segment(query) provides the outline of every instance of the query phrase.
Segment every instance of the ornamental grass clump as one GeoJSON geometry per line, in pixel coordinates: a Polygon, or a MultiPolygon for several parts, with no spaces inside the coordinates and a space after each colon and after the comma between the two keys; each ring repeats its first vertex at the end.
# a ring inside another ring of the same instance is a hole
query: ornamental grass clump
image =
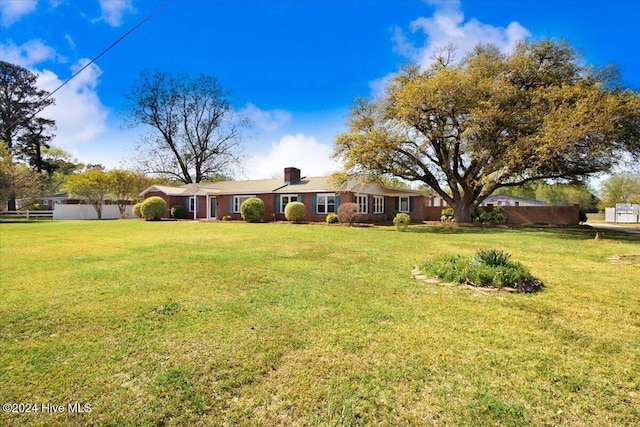
{"type": "Polygon", "coordinates": [[[535,278],[525,266],[517,262],[510,261],[511,255],[505,251],[493,249],[489,250],[481,250],[472,257],[464,257],[460,255],[448,255],[425,260],[421,266],[422,270],[427,274],[433,275],[440,280],[479,287],[504,288],[511,288],[518,292],[530,293],[541,289],[545,286],[539,279],[535,278]]]}

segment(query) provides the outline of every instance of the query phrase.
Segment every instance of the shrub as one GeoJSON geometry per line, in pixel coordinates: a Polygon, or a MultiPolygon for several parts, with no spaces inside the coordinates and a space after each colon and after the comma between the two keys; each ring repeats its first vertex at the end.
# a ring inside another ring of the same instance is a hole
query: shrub
{"type": "Polygon", "coordinates": [[[334,224],[339,222],[338,216],[334,213],[331,213],[326,216],[326,222],[329,224],[334,224]]]}
{"type": "Polygon", "coordinates": [[[142,217],[142,215],[141,208],[143,203],[141,201],[140,203],[136,203],[133,207],[133,214],[140,218],[142,217]]]}
{"type": "Polygon", "coordinates": [[[479,252],[473,257],[469,258],[458,255],[440,257],[424,261],[421,267],[426,273],[431,274],[442,280],[477,286],[485,286],[499,288],[510,287],[519,292],[531,293],[541,289],[545,286],[540,280],[532,276],[529,270],[520,263],[509,261],[510,257],[509,253],[497,250],[484,250],[479,252]]]}
{"type": "Polygon", "coordinates": [[[260,199],[256,197],[252,197],[244,201],[241,205],[240,209],[242,218],[246,221],[251,223],[262,222],[265,211],[265,207],[264,202],[260,199]]]}
{"type": "Polygon", "coordinates": [[[176,219],[185,219],[186,217],[186,209],[181,205],[174,205],[171,209],[171,217],[175,218],[176,219]]]}
{"type": "Polygon", "coordinates": [[[164,215],[167,209],[166,201],[162,198],[157,196],[152,197],[148,198],[143,202],[140,210],[143,218],[146,220],[160,220],[164,215]]]}
{"type": "Polygon", "coordinates": [[[507,216],[506,213],[502,207],[494,207],[492,211],[487,213],[486,219],[486,223],[493,224],[506,224],[507,220],[507,216]]]}
{"type": "Polygon", "coordinates": [[[406,231],[409,225],[410,225],[411,219],[409,215],[405,213],[398,213],[393,220],[394,225],[397,227],[398,231],[406,231]]]}
{"type": "Polygon", "coordinates": [[[306,206],[301,202],[291,202],[286,205],[285,210],[285,218],[290,221],[295,222],[299,222],[303,221],[306,215],[306,206]]]}
{"type": "Polygon", "coordinates": [[[224,215],[222,218],[223,221],[231,221],[232,217],[229,215],[224,215]]]}
{"type": "Polygon", "coordinates": [[[486,211],[483,210],[483,209],[477,208],[472,212],[471,219],[473,223],[483,223],[485,217],[486,211]]]}
{"type": "Polygon", "coordinates": [[[449,222],[454,221],[454,210],[451,208],[446,208],[441,211],[441,221],[444,222],[449,222]]]}
{"type": "Polygon", "coordinates": [[[580,207],[579,210],[579,222],[584,223],[586,223],[588,219],[587,214],[587,212],[585,208],[580,207]]]}
{"type": "Polygon", "coordinates": [[[337,217],[338,215],[339,222],[344,223],[348,223],[351,227],[355,223],[358,218],[358,211],[359,209],[358,204],[350,202],[341,204],[338,208],[337,217]]]}
{"type": "Polygon", "coordinates": [[[475,209],[472,214],[472,222],[484,224],[494,224],[498,225],[507,223],[507,218],[506,213],[502,207],[495,207],[489,212],[479,208],[475,209]]]}

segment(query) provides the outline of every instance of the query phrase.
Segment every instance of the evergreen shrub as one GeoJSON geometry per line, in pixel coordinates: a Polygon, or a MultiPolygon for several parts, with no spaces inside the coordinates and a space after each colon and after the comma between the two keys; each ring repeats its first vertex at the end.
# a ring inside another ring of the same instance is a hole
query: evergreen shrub
{"type": "Polygon", "coordinates": [[[140,203],[136,203],[133,207],[133,214],[140,218],[142,217],[141,208],[143,203],[141,201],[140,203]]]}
{"type": "Polygon", "coordinates": [[[174,205],[171,209],[171,217],[177,219],[185,219],[186,217],[186,210],[184,206],[182,205],[174,205]]]}
{"type": "Polygon", "coordinates": [[[334,224],[339,222],[338,216],[334,213],[331,213],[326,216],[326,222],[329,224],[334,224]]]}
{"type": "Polygon", "coordinates": [[[142,216],[145,220],[160,220],[164,216],[167,209],[167,205],[166,201],[162,198],[157,196],[153,196],[144,200],[140,209],[142,216]]]}
{"type": "Polygon", "coordinates": [[[261,199],[256,197],[252,197],[244,201],[241,205],[240,209],[242,218],[247,222],[254,223],[263,221],[265,211],[265,207],[264,203],[261,199]]]}
{"type": "Polygon", "coordinates": [[[451,208],[446,208],[441,211],[441,221],[444,222],[450,222],[454,221],[454,210],[451,208]]]}
{"type": "Polygon", "coordinates": [[[286,205],[285,210],[285,218],[290,221],[295,222],[301,222],[305,219],[306,213],[306,206],[301,202],[291,202],[286,205]]]}
{"type": "Polygon", "coordinates": [[[406,213],[398,213],[393,220],[394,225],[397,227],[398,231],[406,231],[411,222],[411,220],[410,216],[406,213]]]}

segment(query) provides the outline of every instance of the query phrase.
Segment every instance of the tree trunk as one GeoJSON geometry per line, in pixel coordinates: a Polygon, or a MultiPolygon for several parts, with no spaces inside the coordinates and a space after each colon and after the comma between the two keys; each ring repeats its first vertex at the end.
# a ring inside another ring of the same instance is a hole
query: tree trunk
{"type": "Polygon", "coordinates": [[[15,194],[11,194],[8,200],[7,209],[9,211],[16,211],[16,199],[15,194]]]}
{"type": "Polygon", "coordinates": [[[97,203],[99,204],[93,204],[94,209],[95,209],[97,214],[98,220],[101,220],[102,218],[102,203],[97,203]]]}
{"type": "Polygon", "coordinates": [[[473,202],[469,202],[464,200],[462,200],[455,203],[453,207],[454,213],[454,222],[461,223],[472,223],[472,213],[474,209],[473,202]]]}

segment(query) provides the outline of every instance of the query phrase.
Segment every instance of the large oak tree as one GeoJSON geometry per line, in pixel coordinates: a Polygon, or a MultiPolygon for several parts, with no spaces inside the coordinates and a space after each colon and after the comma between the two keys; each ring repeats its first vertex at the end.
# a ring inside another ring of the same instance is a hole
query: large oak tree
{"type": "Polygon", "coordinates": [[[140,144],[138,162],[143,171],[186,183],[197,183],[219,175],[230,174],[238,167],[243,133],[247,125],[247,121],[234,118],[234,113],[223,89],[215,78],[201,74],[196,77],[185,75],[175,75],[155,70],[145,70],[134,83],[127,96],[130,114],[128,122],[131,126],[146,125],[152,129],[140,144]]]}
{"type": "Polygon", "coordinates": [[[395,76],[383,96],[378,99],[357,101],[347,121],[349,130],[335,137],[335,155],[344,162],[346,175],[378,176],[382,174],[427,184],[453,208],[457,222],[470,222],[472,211],[498,188],[517,186],[536,180],[575,180],[608,170],[625,156],[640,157],[640,95],[612,84],[610,72],[597,72],[583,64],[574,50],[564,41],[543,40],[538,42],[521,42],[512,53],[504,54],[492,46],[478,46],[458,64],[449,61],[450,56],[440,56],[426,71],[410,65],[395,76]]]}

